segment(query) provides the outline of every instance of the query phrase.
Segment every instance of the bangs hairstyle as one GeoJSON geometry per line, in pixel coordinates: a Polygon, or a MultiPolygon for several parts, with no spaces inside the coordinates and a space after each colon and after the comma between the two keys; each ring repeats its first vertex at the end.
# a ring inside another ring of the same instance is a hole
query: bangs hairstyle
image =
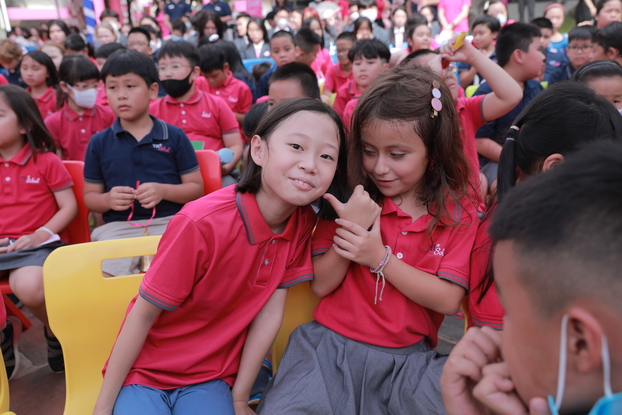
{"type": "Polygon", "coordinates": [[[38,50],[33,50],[24,55],[21,59],[19,66],[21,71],[21,65],[25,57],[30,57],[38,63],[46,67],[48,74],[46,81],[47,86],[54,86],[58,85],[58,73],[56,67],[50,57],[46,54],[38,50]]]}
{"type": "Polygon", "coordinates": [[[178,57],[185,58],[189,63],[191,69],[200,65],[201,60],[199,55],[199,51],[196,46],[189,42],[185,41],[175,41],[169,40],[159,49],[158,56],[158,61],[164,57],[170,57],[168,58],[178,57]]]}
{"type": "Polygon", "coordinates": [[[569,43],[575,40],[592,40],[595,31],[593,27],[589,26],[579,26],[575,27],[568,32],[568,41],[569,43]]]}
{"type": "Polygon", "coordinates": [[[270,44],[275,39],[277,39],[281,37],[286,37],[290,40],[294,47],[297,46],[296,38],[293,36],[291,32],[282,30],[275,33],[274,33],[270,39],[270,44]]]}
{"type": "Polygon", "coordinates": [[[356,59],[364,58],[369,59],[379,59],[387,63],[390,61],[391,53],[388,47],[380,41],[376,39],[359,40],[348,52],[348,59],[352,62],[356,59]]]}
{"type": "Polygon", "coordinates": [[[431,235],[438,223],[448,226],[457,225],[459,218],[449,213],[448,205],[450,201],[457,205],[467,193],[469,169],[463,150],[460,132],[459,118],[449,89],[438,75],[428,68],[417,68],[399,67],[382,72],[366,89],[359,100],[353,115],[349,144],[349,176],[351,188],[361,183],[374,201],[381,205],[383,198],[382,193],[364,171],[363,162],[364,146],[362,140],[363,130],[375,122],[388,121],[396,126],[405,124],[412,125],[412,132],[420,137],[426,148],[429,165],[422,178],[422,192],[419,199],[426,207],[429,214],[433,216],[429,229],[431,235]],[[442,109],[435,118],[431,117],[433,110],[431,104],[433,85],[435,80],[440,86],[442,109]]]}
{"type": "Polygon", "coordinates": [[[204,36],[205,25],[210,21],[214,23],[219,39],[223,39],[224,29],[224,25],[219,15],[215,12],[211,10],[200,10],[194,17],[195,28],[200,38],[204,36]]]}
{"type": "Polygon", "coordinates": [[[112,54],[118,50],[122,49],[126,49],[126,47],[118,43],[109,43],[101,46],[97,49],[94,55],[95,58],[102,58],[106,59],[112,55],[112,54]]]}
{"type": "Polygon", "coordinates": [[[224,70],[224,65],[226,61],[223,51],[215,44],[201,46],[199,50],[200,58],[200,69],[202,73],[208,74],[215,70],[224,70]]]}
{"type": "Polygon", "coordinates": [[[354,21],[354,27],[353,32],[355,35],[359,32],[358,31],[363,24],[366,24],[369,28],[370,32],[372,29],[372,22],[366,17],[362,16],[360,17],[354,21]]]}
{"type": "MultiPolygon", "coordinates": [[[[269,149],[269,138],[286,119],[299,112],[306,111],[328,115],[337,127],[339,146],[339,152],[336,171],[332,182],[327,191],[344,203],[348,200],[350,193],[347,181],[347,143],[343,124],[340,117],[332,108],[318,100],[309,98],[300,98],[282,101],[265,115],[253,133],[265,140],[269,149]]],[[[241,180],[236,186],[236,191],[243,193],[256,193],[262,186],[262,168],[255,163],[252,157],[249,157],[241,180]]],[[[338,215],[324,198],[320,198],[318,216],[324,219],[336,219],[338,215]]]]}
{"type": "Polygon", "coordinates": [[[153,83],[157,83],[159,78],[157,70],[153,61],[147,55],[134,50],[122,49],[112,53],[102,68],[100,75],[105,84],[107,76],[117,77],[131,73],[135,74],[144,79],[149,88],[153,83]]]}
{"type": "MultiPolygon", "coordinates": [[[[99,81],[100,77],[99,71],[96,66],[90,59],[83,55],[77,54],[72,54],[64,57],[59,68],[59,80],[66,83],[67,85],[74,86],[76,83],[94,79],[99,81]]],[[[56,108],[57,110],[62,107],[68,98],[61,88],[57,88],[57,101],[56,108]]]]}
{"type": "Polygon", "coordinates": [[[252,47],[253,43],[249,36],[248,31],[248,29],[251,23],[253,23],[257,25],[262,31],[262,35],[263,41],[265,44],[269,44],[270,40],[269,39],[268,32],[265,26],[264,20],[262,18],[258,17],[250,17],[247,23],[247,32],[246,36],[245,36],[248,42],[248,48],[252,47]]]}
{"type": "Polygon", "coordinates": [[[500,23],[498,19],[489,15],[485,14],[477,17],[471,26],[473,31],[476,26],[481,25],[486,25],[492,33],[498,33],[501,29],[500,23]]]}
{"type": "Polygon", "coordinates": [[[30,147],[33,152],[35,157],[37,152],[56,152],[56,147],[54,139],[47,129],[40,112],[34,100],[26,90],[17,86],[9,84],[0,85],[0,95],[16,115],[17,120],[19,124],[25,127],[26,133],[26,138],[30,147]]]}
{"type": "Polygon", "coordinates": [[[274,71],[269,80],[269,84],[271,85],[275,82],[289,80],[293,80],[299,83],[300,88],[304,95],[309,98],[313,98],[319,100],[321,99],[320,91],[315,73],[308,65],[297,62],[293,62],[280,66],[274,71]]]}

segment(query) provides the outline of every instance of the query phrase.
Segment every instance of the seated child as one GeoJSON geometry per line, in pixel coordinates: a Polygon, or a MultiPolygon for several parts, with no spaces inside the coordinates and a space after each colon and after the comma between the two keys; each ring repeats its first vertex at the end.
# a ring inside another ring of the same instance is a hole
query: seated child
{"type": "Polygon", "coordinates": [[[568,36],[567,59],[552,73],[548,79],[549,86],[557,82],[564,81],[570,79],[575,71],[582,66],[590,61],[590,57],[592,50],[592,32],[589,27],[584,26],[582,27],[576,27],[570,30],[568,36]]]}
{"type": "MultiPolygon", "coordinates": [[[[125,49],[125,46],[118,43],[110,43],[101,46],[96,50],[95,55],[95,59],[97,66],[100,71],[110,55],[120,49],[125,49]]],[[[98,87],[98,93],[96,103],[100,105],[108,107],[108,102],[106,92],[105,84],[100,80],[98,87]]]]}
{"type": "Polygon", "coordinates": [[[338,116],[328,107],[317,100],[301,99],[277,107],[263,119],[252,138],[249,164],[240,184],[222,189],[187,205],[172,220],[160,243],[157,254],[141,285],[138,295],[130,305],[125,321],[104,371],[104,381],[93,414],[142,414],[228,415],[253,413],[248,406],[251,389],[264,360],[281,326],[288,287],[312,279],[311,237],[317,218],[309,204],[320,198],[319,217],[332,220],[336,215],[322,196],[328,191],[337,193],[342,200],[347,190],[345,135],[338,116]]]}
{"type": "Polygon", "coordinates": [[[25,88],[28,86],[23,82],[19,67],[20,59],[22,56],[22,51],[21,47],[10,39],[0,40],[0,64],[3,68],[0,72],[7,79],[9,83],[25,88]]]}
{"type": "Polygon", "coordinates": [[[109,108],[96,104],[99,82],[99,72],[95,64],[89,59],[82,55],[67,55],[62,61],[59,72],[60,79],[57,102],[60,110],[48,117],[45,121],[47,127],[53,137],[60,152],[63,160],[72,160],[83,161],[88,143],[93,135],[111,126],[115,120],[115,116],[109,108]]]}
{"type": "Polygon", "coordinates": [[[323,89],[322,100],[326,103],[330,103],[333,93],[336,93],[339,88],[348,81],[352,79],[352,63],[349,58],[348,55],[349,50],[353,47],[357,40],[355,35],[350,32],[343,32],[336,38],[336,45],[338,61],[331,71],[325,74],[326,77],[323,89]]]}
{"type": "MultiPolygon", "coordinates": [[[[309,27],[303,27],[299,30],[298,30],[295,36],[297,48],[296,61],[307,65],[311,67],[312,63],[316,60],[317,55],[320,50],[320,47],[322,43],[321,38],[309,27]]],[[[319,72],[314,72],[318,75],[319,75],[319,72]]]]}
{"type": "Polygon", "coordinates": [[[616,61],[595,61],[587,64],[582,67],[573,75],[572,80],[584,83],[591,87],[596,93],[606,99],[614,105],[618,111],[622,111],[622,68],[616,61]]]}
{"type": "Polygon", "coordinates": [[[168,95],[150,104],[150,112],[153,116],[182,129],[193,143],[195,149],[207,149],[217,151],[225,147],[230,149],[234,154],[233,159],[222,166],[223,187],[236,183],[239,174],[235,168],[242,155],[242,143],[239,131],[239,126],[234,114],[224,100],[217,96],[206,93],[196,88],[195,81],[200,75],[200,61],[198,49],[190,43],[185,41],[174,42],[169,41],[160,49],[158,70],[162,86],[167,91],[168,95]]]}
{"type": "Polygon", "coordinates": [[[499,333],[487,327],[470,329],[452,351],[443,371],[441,384],[447,415],[491,413],[511,415],[578,414],[622,414],[622,311],[619,300],[622,296],[622,281],[619,271],[622,267],[620,231],[622,214],[619,202],[622,198],[622,148],[619,143],[593,143],[546,174],[531,178],[508,193],[495,214],[490,233],[497,242],[494,258],[495,277],[501,301],[505,311],[503,332],[499,333]]]}
{"type": "Polygon", "coordinates": [[[250,88],[243,82],[234,77],[230,69],[230,64],[226,62],[224,54],[221,49],[214,45],[207,45],[199,49],[201,74],[208,83],[203,83],[203,87],[198,87],[208,93],[218,96],[224,100],[234,113],[239,125],[241,126],[245,115],[249,110],[252,105],[253,97],[250,88]]]}
{"type": "Polygon", "coordinates": [[[602,28],[597,31],[594,37],[594,45],[592,54],[590,60],[615,60],[617,63],[622,65],[622,22],[613,22],[602,28]]]}
{"type": "Polygon", "coordinates": [[[268,111],[278,104],[283,100],[297,98],[307,98],[320,99],[320,93],[319,88],[315,74],[311,68],[306,64],[295,62],[291,62],[280,67],[275,71],[270,79],[270,84],[268,104],[268,111]]]}
{"type": "MultiPolygon", "coordinates": [[[[103,214],[105,224],[95,229],[92,234],[93,241],[142,236],[146,234],[161,235],[172,217],[185,203],[203,196],[203,182],[194,150],[183,130],[149,115],[149,101],[157,97],[157,71],[151,59],[138,51],[120,50],[110,56],[101,71],[101,79],[105,82],[110,109],[119,117],[111,127],[93,136],[88,145],[85,157],[84,180],[84,203],[90,211],[103,214]]],[[[103,273],[115,276],[138,272],[139,261],[135,258],[126,258],[113,261],[105,261],[102,265],[103,273]]]]}
{"type": "MultiPolygon", "coordinates": [[[[473,22],[472,29],[473,39],[472,44],[485,56],[496,62],[495,43],[498,34],[501,29],[499,20],[489,15],[485,14],[480,16],[473,22]]],[[[458,67],[460,84],[464,88],[470,85],[478,85],[486,79],[474,68],[466,62],[459,62],[458,67]]]]}
{"type": "MultiPolygon", "coordinates": [[[[497,165],[506,133],[512,122],[522,110],[543,88],[535,78],[543,73],[545,57],[541,50],[541,34],[540,29],[530,24],[514,23],[503,27],[497,38],[496,48],[497,62],[523,89],[523,98],[515,107],[504,115],[479,128],[475,136],[478,151],[480,158],[481,171],[486,177],[489,186],[493,186],[496,177],[497,165]]],[[[492,90],[490,84],[486,82],[480,85],[473,96],[489,94],[492,90]]]]}
{"type": "MultiPolygon", "coordinates": [[[[0,206],[0,278],[8,277],[12,291],[44,325],[44,334],[47,341],[49,367],[55,372],[64,372],[64,363],[61,346],[50,330],[45,303],[42,268],[46,258],[56,248],[67,244],[67,236],[63,231],[77,214],[77,205],[72,188],[72,179],[60,159],[56,156],[54,140],[48,131],[34,101],[25,90],[14,85],[1,85],[0,90],[0,106],[2,138],[0,142],[0,161],[3,173],[0,188],[2,199],[0,206]]],[[[7,367],[8,378],[18,370],[16,360],[11,368],[7,367]]],[[[3,341],[3,352],[8,352],[7,345],[3,341]]]]}
{"type": "Polygon", "coordinates": [[[348,54],[348,58],[353,62],[353,80],[357,86],[357,92],[345,106],[342,118],[344,122],[344,127],[348,134],[351,128],[351,121],[352,115],[360,97],[364,91],[376,78],[380,73],[389,68],[389,62],[391,55],[389,48],[383,43],[374,39],[358,41],[348,54]]]}
{"type": "Polygon", "coordinates": [[[257,85],[255,96],[256,99],[267,95],[269,91],[269,80],[271,75],[278,67],[291,62],[294,62],[299,53],[299,49],[296,44],[296,40],[290,32],[282,30],[275,33],[270,40],[270,44],[271,58],[275,61],[276,65],[271,67],[260,79],[257,85]]]}
{"type": "Polygon", "coordinates": [[[545,82],[548,82],[550,75],[558,69],[561,66],[563,62],[567,61],[567,57],[565,53],[556,51],[548,50],[548,46],[553,32],[553,26],[550,20],[544,17],[532,19],[531,24],[540,28],[541,34],[541,44],[545,54],[546,60],[544,73],[541,80],[545,82]]]}
{"type": "Polygon", "coordinates": [[[406,29],[406,34],[408,46],[408,53],[411,53],[417,50],[424,49],[430,49],[432,40],[431,31],[426,21],[421,21],[417,19],[413,24],[409,24],[406,29]]]}
{"type": "Polygon", "coordinates": [[[50,57],[41,51],[33,50],[24,55],[20,62],[20,72],[24,82],[28,86],[26,89],[34,99],[44,120],[51,115],[57,110],[56,99],[56,92],[55,88],[58,84],[58,76],[56,67],[50,57]]]}

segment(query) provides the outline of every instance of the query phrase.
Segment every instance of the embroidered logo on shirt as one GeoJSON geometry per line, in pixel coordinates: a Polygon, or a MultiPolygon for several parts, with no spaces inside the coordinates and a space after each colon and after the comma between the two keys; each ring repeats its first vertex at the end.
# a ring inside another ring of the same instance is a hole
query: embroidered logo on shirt
{"type": "Polygon", "coordinates": [[[26,182],[24,183],[35,184],[39,184],[40,182],[40,178],[34,178],[29,175],[25,176],[27,177],[22,176],[21,179],[21,180],[26,182]]]}
{"type": "Polygon", "coordinates": [[[232,97],[234,96],[230,96],[227,98],[230,102],[234,102],[234,103],[238,102],[238,98],[232,97]]]}
{"type": "Polygon", "coordinates": [[[153,148],[159,151],[166,152],[166,153],[170,153],[170,147],[167,147],[162,144],[154,144],[156,143],[152,144],[153,148]]]}
{"type": "Polygon", "coordinates": [[[211,115],[211,113],[206,113],[204,110],[201,114],[202,117],[205,118],[211,118],[212,113],[211,115]]]}
{"type": "Polygon", "coordinates": [[[439,243],[440,244],[433,245],[430,250],[435,255],[444,257],[444,255],[445,249],[441,249],[441,244],[439,243]]]}

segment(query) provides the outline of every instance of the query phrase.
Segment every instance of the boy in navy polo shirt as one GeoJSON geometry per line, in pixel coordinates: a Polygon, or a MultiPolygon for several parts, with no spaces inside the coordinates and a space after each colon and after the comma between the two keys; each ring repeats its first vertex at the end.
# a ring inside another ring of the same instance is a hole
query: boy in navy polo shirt
{"type": "Polygon", "coordinates": [[[225,23],[232,20],[232,13],[230,8],[228,4],[221,0],[212,0],[203,6],[202,10],[210,10],[215,12],[219,15],[222,22],[225,23]]]}
{"type": "Polygon", "coordinates": [[[173,32],[172,22],[177,19],[181,19],[182,16],[186,15],[188,16],[192,14],[192,9],[189,3],[183,0],[171,0],[166,3],[164,13],[164,23],[167,28],[172,32],[173,32]]]}
{"type": "MultiPolygon", "coordinates": [[[[149,100],[157,98],[157,71],[152,61],[145,54],[130,50],[119,50],[110,56],[102,68],[101,77],[105,83],[110,108],[118,117],[113,126],[93,136],[86,150],[84,174],[84,203],[91,212],[102,213],[106,224],[94,229],[92,236],[93,241],[141,236],[147,232],[152,235],[158,235],[163,233],[169,221],[186,203],[203,196],[203,183],[196,156],[189,140],[183,131],[149,115],[149,100]]],[[[134,257],[104,262],[101,267],[106,275],[124,275],[138,272],[139,260],[134,257]]]]}
{"type": "Polygon", "coordinates": [[[588,26],[582,26],[571,29],[568,35],[568,46],[566,50],[567,57],[550,75],[548,79],[548,84],[551,85],[557,82],[569,80],[576,70],[590,61],[590,57],[593,46],[592,40],[593,34],[593,29],[588,26]]]}

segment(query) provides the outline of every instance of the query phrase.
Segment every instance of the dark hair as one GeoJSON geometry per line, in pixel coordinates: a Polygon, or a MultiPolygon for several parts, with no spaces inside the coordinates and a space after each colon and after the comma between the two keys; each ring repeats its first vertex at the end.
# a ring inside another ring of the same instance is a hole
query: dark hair
{"type": "Polygon", "coordinates": [[[291,41],[294,46],[297,46],[296,38],[294,36],[291,32],[282,30],[274,33],[270,39],[270,44],[275,39],[277,39],[281,37],[286,37],[291,41]]]}
{"type": "Polygon", "coordinates": [[[201,72],[208,74],[214,70],[223,70],[226,60],[223,51],[215,45],[205,45],[201,47],[200,56],[200,66],[201,72]]]}
{"type": "Polygon", "coordinates": [[[266,20],[273,20],[275,18],[276,12],[273,10],[269,12],[266,15],[266,20]]]}
{"type": "Polygon", "coordinates": [[[87,44],[82,37],[78,34],[71,34],[66,37],[64,44],[65,49],[68,50],[78,51],[82,51],[87,48],[87,44]]]}
{"type": "Polygon", "coordinates": [[[507,6],[503,0],[490,0],[485,3],[483,7],[483,11],[486,15],[487,14],[490,6],[497,3],[502,3],[506,10],[507,12],[508,10],[507,6]]]}
{"type": "Polygon", "coordinates": [[[427,18],[420,13],[416,12],[411,14],[408,18],[406,23],[406,27],[413,25],[424,24],[428,25],[427,18]]]}
{"type": "Polygon", "coordinates": [[[248,48],[252,47],[252,42],[248,34],[248,28],[251,23],[255,23],[262,31],[263,35],[263,39],[264,43],[269,44],[270,40],[269,39],[268,32],[265,26],[264,20],[259,17],[251,17],[248,22],[247,25],[247,32],[246,36],[248,41],[248,48]]]}
{"type": "Polygon", "coordinates": [[[130,73],[140,76],[146,83],[147,87],[151,87],[152,83],[157,83],[159,78],[157,70],[153,61],[149,56],[134,50],[122,49],[112,53],[102,68],[100,75],[105,84],[107,76],[118,77],[130,73]]]}
{"type": "Polygon", "coordinates": [[[603,8],[604,8],[605,4],[611,1],[621,1],[619,0],[599,0],[597,4],[596,5],[596,15],[598,15],[603,8]]]}
{"type": "Polygon", "coordinates": [[[297,46],[304,52],[308,53],[312,51],[314,46],[318,45],[322,46],[322,39],[309,27],[301,27],[295,35],[296,41],[297,46]]]}
{"type": "Polygon", "coordinates": [[[149,25],[141,25],[137,27],[144,29],[148,34],[149,32],[149,41],[152,41],[151,34],[153,34],[158,38],[160,37],[159,33],[153,26],[149,25]]]}
{"type": "Polygon", "coordinates": [[[179,57],[187,59],[191,68],[191,69],[201,64],[198,48],[191,43],[186,41],[168,41],[159,49],[158,56],[158,61],[165,57],[179,57]]]}
{"type": "Polygon", "coordinates": [[[320,37],[320,48],[321,50],[324,46],[325,42],[324,34],[324,30],[322,27],[321,21],[316,17],[312,16],[305,19],[304,19],[302,23],[301,28],[305,28],[306,27],[310,28],[311,22],[316,21],[322,29],[322,34],[321,36],[317,35],[320,37]]]}
{"type": "Polygon", "coordinates": [[[379,121],[411,125],[413,133],[420,137],[426,148],[429,165],[421,180],[422,188],[420,199],[425,205],[429,214],[433,216],[429,229],[431,236],[438,223],[448,226],[457,224],[456,209],[452,215],[447,207],[450,201],[457,206],[466,194],[469,180],[469,164],[464,154],[460,132],[459,117],[449,89],[438,75],[428,68],[397,67],[383,72],[367,87],[358,102],[352,118],[352,128],[349,140],[349,175],[351,188],[361,183],[376,202],[381,204],[383,199],[382,193],[364,171],[362,162],[363,152],[362,133],[369,125],[379,121]],[[433,110],[430,104],[434,82],[440,84],[442,111],[432,119],[433,110]],[[412,99],[412,97],[430,97],[430,99],[412,99]]]}
{"type": "Polygon", "coordinates": [[[219,15],[215,12],[211,10],[200,10],[195,16],[195,27],[197,31],[199,37],[203,37],[205,25],[210,21],[214,22],[217,32],[219,39],[223,39],[224,29],[224,25],[219,15]]]}
{"type": "Polygon", "coordinates": [[[48,23],[48,32],[52,25],[56,25],[64,32],[66,36],[69,36],[71,33],[68,26],[67,25],[64,21],[60,20],[53,20],[48,23]]]}
{"type": "Polygon", "coordinates": [[[359,9],[366,9],[372,7],[377,7],[377,1],[375,0],[359,0],[358,3],[359,9]]]}
{"type": "Polygon", "coordinates": [[[373,28],[372,22],[366,17],[362,16],[360,17],[354,21],[354,25],[353,32],[356,35],[362,24],[366,23],[371,31],[373,28]]]}
{"type": "Polygon", "coordinates": [[[152,27],[154,26],[148,25],[139,25],[142,26],[148,26],[152,28],[155,32],[158,38],[162,38],[162,31],[160,23],[153,17],[145,14],[140,18],[139,22],[143,20],[143,19],[147,19],[154,23],[155,24],[157,28],[152,27]]]}
{"type": "Polygon", "coordinates": [[[267,112],[268,108],[268,101],[261,102],[263,103],[254,104],[246,114],[242,125],[243,129],[244,135],[250,139],[254,134],[254,133],[262,119],[267,112]]]}
{"type": "Polygon", "coordinates": [[[186,33],[187,29],[185,23],[181,18],[178,18],[172,21],[172,27],[173,31],[176,30],[180,31],[183,36],[186,33]]]}
{"type": "Polygon", "coordinates": [[[336,41],[343,40],[347,40],[351,41],[353,45],[358,41],[355,34],[353,32],[345,31],[344,31],[337,36],[336,41]]]}
{"type": "Polygon", "coordinates": [[[497,62],[499,66],[503,67],[508,64],[514,51],[518,49],[525,52],[529,52],[529,47],[535,37],[541,37],[541,32],[539,28],[533,25],[524,23],[514,23],[504,26],[501,30],[497,38],[496,47],[497,62]]]}
{"type": "Polygon", "coordinates": [[[253,66],[252,71],[252,75],[255,81],[255,83],[258,83],[261,77],[271,68],[272,64],[269,62],[262,62],[258,64],[253,66]]]}
{"type": "Polygon", "coordinates": [[[47,86],[51,86],[58,85],[58,73],[56,68],[53,62],[49,56],[43,52],[37,50],[33,50],[24,55],[21,59],[19,64],[20,70],[24,57],[30,57],[38,63],[45,66],[47,70],[48,74],[46,81],[47,86]]]}
{"type": "MultiPolygon", "coordinates": [[[[304,98],[286,100],[280,103],[264,116],[253,134],[268,142],[271,135],[283,122],[296,113],[303,111],[308,111],[329,116],[337,128],[339,147],[339,152],[336,171],[332,182],[327,191],[341,201],[346,202],[350,194],[347,182],[347,143],[344,128],[340,117],[332,108],[316,99],[304,98]]],[[[243,193],[247,192],[254,193],[260,189],[262,184],[262,167],[256,165],[253,159],[249,157],[242,180],[236,187],[236,191],[243,193]]],[[[324,219],[333,219],[338,217],[331,206],[323,197],[318,200],[319,207],[318,216],[324,219]]]]}
{"type": "Polygon", "coordinates": [[[552,31],[553,30],[553,26],[551,21],[547,18],[543,17],[539,17],[534,19],[531,21],[531,24],[540,28],[541,29],[548,29],[552,31]]]}
{"type": "Polygon", "coordinates": [[[243,64],[240,54],[236,46],[231,42],[223,41],[215,44],[223,53],[225,57],[226,62],[229,63],[230,70],[237,78],[236,74],[241,74],[247,81],[252,82],[253,78],[251,74],[247,70],[243,64]]]}
{"type": "Polygon", "coordinates": [[[349,50],[348,55],[349,60],[353,62],[356,59],[364,58],[369,59],[374,59],[378,58],[386,63],[390,62],[391,53],[388,47],[382,42],[376,39],[367,39],[365,40],[360,40],[349,50]]]}
{"type": "MultiPolygon", "coordinates": [[[[64,57],[59,67],[59,80],[66,83],[68,85],[74,86],[76,83],[92,79],[99,80],[100,76],[98,68],[88,57],[78,54],[72,54],[64,57]]],[[[67,99],[67,94],[64,93],[61,88],[57,88],[57,102],[56,107],[57,109],[62,107],[67,99]]]]}
{"type": "Polygon", "coordinates": [[[598,142],[590,145],[551,171],[529,180],[511,191],[504,202],[498,208],[489,231],[496,241],[512,240],[516,255],[518,280],[528,293],[530,304],[538,314],[549,317],[559,313],[570,302],[582,297],[589,297],[607,308],[613,308],[618,315],[622,313],[622,280],[619,272],[622,267],[620,252],[622,248],[622,186],[622,148],[619,143],[598,142]]]}
{"type": "Polygon", "coordinates": [[[2,95],[6,103],[16,115],[18,124],[25,126],[26,134],[26,139],[31,149],[35,154],[35,158],[37,152],[56,152],[56,147],[55,142],[52,136],[49,132],[44,122],[41,114],[34,100],[26,90],[15,85],[10,84],[0,85],[0,95],[2,95]]]}
{"type": "Polygon", "coordinates": [[[269,84],[279,81],[290,80],[296,80],[300,85],[302,91],[306,97],[317,99],[321,99],[317,78],[314,72],[308,65],[297,62],[291,62],[277,68],[272,74],[269,80],[269,84]]]}
{"type": "MultiPolygon", "coordinates": [[[[417,28],[422,26],[428,28],[428,31],[429,29],[431,34],[431,28],[430,30],[427,21],[424,23],[418,22],[407,26],[406,29],[406,39],[411,39],[415,32],[417,28]]],[[[409,51],[410,49],[410,44],[409,46],[409,51]]]]}
{"type": "Polygon", "coordinates": [[[407,67],[413,66],[417,67],[422,66],[415,62],[419,57],[424,56],[430,54],[438,55],[440,52],[436,50],[426,49],[420,49],[410,53],[400,62],[399,67],[407,67]]]}
{"type": "Polygon", "coordinates": [[[236,15],[236,20],[242,18],[248,18],[252,17],[247,13],[245,12],[239,12],[237,16],[236,15]]]}
{"type": "Polygon", "coordinates": [[[120,22],[120,18],[119,14],[115,11],[110,9],[105,9],[100,15],[100,20],[101,22],[104,18],[111,17],[112,17],[116,19],[120,22]]]}
{"type": "Polygon", "coordinates": [[[587,83],[594,79],[603,78],[609,78],[618,76],[622,77],[622,67],[615,61],[600,60],[587,63],[578,69],[573,75],[571,79],[578,82],[587,83]]]}
{"type": "MultiPolygon", "coordinates": [[[[137,27],[133,27],[128,33],[128,39],[131,34],[136,33],[142,34],[142,35],[146,37],[147,41],[147,43],[151,42],[151,40],[150,31],[144,26],[139,26],[137,27]]],[[[146,26],[149,27],[151,26],[146,26]]]]}
{"type": "Polygon", "coordinates": [[[578,26],[580,27],[575,27],[568,32],[568,41],[569,43],[574,40],[592,40],[594,31],[593,27],[589,26],[578,26]]]}
{"type": "Polygon", "coordinates": [[[622,51],[622,22],[613,22],[608,24],[600,29],[596,31],[594,38],[595,43],[599,44],[606,52],[610,48],[615,48],[618,52],[618,56],[622,51]]]}
{"type": "Polygon", "coordinates": [[[473,31],[476,26],[481,25],[485,25],[489,28],[492,33],[498,33],[501,29],[500,23],[498,19],[486,14],[484,14],[477,17],[471,26],[473,31]]]}
{"type": "Polygon", "coordinates": [[[94,56],[96,59],[99,58],[103,58],[107,59],[110,55],[118,50],[122,49],[126,49],[126,47],[118,43],[108,43],[110,44],[105,44],[100,46],[96,51],[94,56]]]}

